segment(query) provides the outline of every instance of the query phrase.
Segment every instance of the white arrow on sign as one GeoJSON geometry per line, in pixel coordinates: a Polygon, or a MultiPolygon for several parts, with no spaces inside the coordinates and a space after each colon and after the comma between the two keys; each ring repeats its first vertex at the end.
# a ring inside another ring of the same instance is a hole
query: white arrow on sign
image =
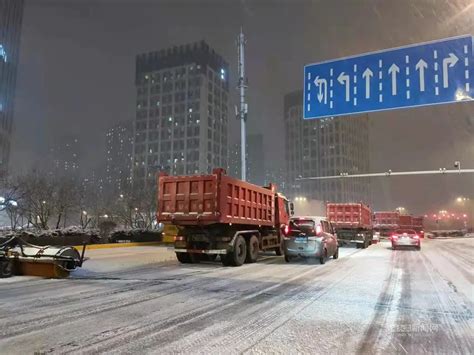
{"type": "Polygon", "coordinates": [[[320,103],[324,100],[324,103],[327,104],[327,80],[325,79],[320,79],[319,76],[317,76],[314,81],[315,84],[318,88],[319,86],[319,93],[317,94],[317,98],[320,103]],[[323,85],[324,87],[324,95],[323,92],[323,85]]]}
{"type": "Polygon", "coordinates": [[[448,80],[448,65],[452,68],[457,62],[458,60],[458,58],[455,54],[451,53],[450,53],[448,58],[444,58],[443,61],[443,86],[444,88],[448,88],[449,85],[448,80]]]}
{"type": "Polygon", "coordinates": [[[396,95],[397,93],[397,83],[396,78],[397,72],[398,74],[400,70],[399,68],[396,64],[392,64],[389,69],[388,72],[388,73],[392,75],[392,95],[396,95]]]}
{"type": "Polygon", "coordinates": [[[369,68],[365,68],[367,69],[363,72],[362,77],[365,78],[366,82],[366,87],[365,96],[367,99],[370,98],[370,77],[374,76],[373,75],[373,73],[369,68]]]}
{"type": "Polygon", "coordinates": [[[419,88],[420,86],[420,91],[423,92],[425,91],[425,81],[424,72],[428,65],[423,59],[420,59],[417,63],[415,67],[419,72],[420,81],[419,88]]]}
{"type": "Polygon", "coordinates": [[[350,101],[350,86],[349,88],[350,82],[350,77],[343,72],[342,71],[338,77],[338,82],[341,84],[346,86],[346,95],[345,100],[346,102],[350,101]]]}

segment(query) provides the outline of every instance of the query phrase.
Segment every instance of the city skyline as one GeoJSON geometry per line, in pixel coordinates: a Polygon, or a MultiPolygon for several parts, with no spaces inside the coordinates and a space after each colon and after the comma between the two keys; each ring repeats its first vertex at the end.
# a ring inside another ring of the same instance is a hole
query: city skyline
{"type": "MultiPolygon", "coordinates": [[[[235,37],[242,25],[248,38],[247,59],[249,94],[248,134],[264,134],[265,159],[272,165],[284,166],[284,126],[282,112],[282,98],[287,93],[301,88],[302,68],[307,63],[467,33],[473,28],[470,17],[453,25],[439,26],[435,32],[426,30],[428,24],[450,18],[458,9],[440,5],[434,15],[429,5],[402,1],[396,5],[366,0],[357,5],[349,3],[342,8],[336,2],[320,7],[307,1],[296,4],[282,3],[277,6],[231,2],[225,6],[215,4],[195,5],[188,3],[178,8],[166,2],[142,2],[140,8],[125,0],[113,6],[107,1],[90,1],[83,3],[49,1],[26,2],[22,44],[21,67],[16,104],[16,137],[26,136],[27,140],[15,140],[13,170],[23,170],[40,161],[51,138],[67,129],[77,132],[86,148],[81,168],[86,172],[105,164],[94,152],[104,150],[103,132],[112,124],[135,117],[134,97],[135,93],[134,63],[136,54],[206,39],[230,64],[230,106],[236,105],[236,52],[235,37]],[[63,91],[64,78],[69,78],[75,84],[63,91]],[[394,19],[403,15],[406,23],[401,28],[394,19]],[[55,30],[59,25],[63,30],[59,34],[55,30]],[[353,33],[354,26],[358,27],[359,33],[353,33]],[[153,20],[146,16],[154,12],[153,20]],[[220,26],[221,21],[225,21],[227,26],[220,26]],[[221,19],[215,23],[210,19],[221,19]]],[[[461,160],[464,167],[473,166],[474,147],[471,143],[474,132],[474,110],[471,103],[458,104],[369,114],[371,171],[431,169],[450,166],[456,160],[461,160]]],[[[400,204],[411,204],[416,211],[430,209],[440,200],[451,200],[454,196],[472,194],[468,176],[458,176],[456,181],[429,177],[423,180],[396,178],[371,182],[376,204],[382,208],[391,208],[400,204]]],[[[238,138],[239,122],[229,117],[229,142],[238,138]]]]}

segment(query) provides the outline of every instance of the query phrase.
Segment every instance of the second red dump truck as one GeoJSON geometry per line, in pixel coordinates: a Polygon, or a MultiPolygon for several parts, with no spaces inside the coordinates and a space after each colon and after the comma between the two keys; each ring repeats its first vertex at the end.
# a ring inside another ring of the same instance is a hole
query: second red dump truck
{"type": "Polygon", "coordinates": [[[174,246],[177,258],[181,263],[193,263],[203,259],[214,260],[219,254],[224,265],[239,266],[246,262],[255,262],[260,251],[274,250],[277,255],[282,255],[282,242],[284,229],[288,224],[290,216],[288,200],[276,191],[276,186],[261,187],[227,176],[224,169],[214,169],[211,175],[170,176],[162,173],[158,179],[158,203],[157,220],[165,224],[172,224],[178,227],[178,234],[175,238],[174,246]]]}
{"type": "Polygon", "coordinates": [[[373,237],[373,232],[371,211],[369,207],[361,203],[327,203],[327,217],[336,230],[338,241],[341,244],[355,243],[358,248],[366,248],[371,244],[373,237]]]}

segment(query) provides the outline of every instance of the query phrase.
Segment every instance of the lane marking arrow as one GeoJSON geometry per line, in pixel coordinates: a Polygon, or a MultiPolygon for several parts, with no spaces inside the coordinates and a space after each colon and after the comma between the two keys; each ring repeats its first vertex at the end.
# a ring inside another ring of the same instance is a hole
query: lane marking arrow
{"type": "Polygon", "coordinates": [[[419,71],[420,85],[419,83],[420,91],[420,92],[424,92],[425,90],[425,79],[424,72],[426,68],[427,70],[428,64],[422,59],[420,59],[417,63],[415,67],[415,69],[419,71]]]}
{"type": "Polygon", "coordinates": [[[350,101],[350,77],[343,72],[342,71],[338,77],[338,81],[341,85],[345,85],[346,86],[345,90],[346,89],[345,101],[348,102],[350,101]]]}
{"type": "Polygon", "coordinates": [[[314,80],[314,84],[318,87],[319,87],[319,93],[317,94],[317,98],[320,103],[324,100],[324,104],[327,104],[327,80],[323,78],[324,79],[320,79],[318,75],[314,80]],[[323,92],[323,85],[324,87],[324,95],[323,92]]]}
{"type": "Polygon", "coordinates": [[[400,70],[399,68],[396,64],[392,64],[389,69],[388,72],[388,73],[392,75],[392,95],[396,95],[397,93],[397,82],[396,77],[398,72],[399,74],[400,70]]]}
{"type": "Polygon", "coordinates": [[[453,53],[449,53],[449,57],[443,59],[443,86],[444,88],[448,88],[449,84],[448,79],[448,65],[452,68],[458,61],[458,57],[454,54],[453,53]]]}
{"type": "Polygon", "coordinates": [[[365,68],[367,69],[363,72],[362,77],[365,78],[366,84],[365,98],[367,99],[370,98],[370,79],[373,75],[373,73],[369,68],[365,68]]]}

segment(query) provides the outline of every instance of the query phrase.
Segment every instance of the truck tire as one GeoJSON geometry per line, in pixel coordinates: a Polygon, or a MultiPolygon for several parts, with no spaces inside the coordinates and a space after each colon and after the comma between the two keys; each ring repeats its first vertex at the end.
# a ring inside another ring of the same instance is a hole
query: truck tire
{"type": "Polygon", "coordinates": [[[13,272],[13,267],[12,263],[8,260],[1,260],[0,263],[0,278],[7,278],[12,276],[13,272]]]}
{"type": "Polygon", "coordinates": [[[176,255],[177,258],[180,263],[192,263],[191,255],[189,253],[185,253],[177,252],[176,255]]]}
{"type": "Polygon", "coordinates": [[[364,240],[363,245],[362,243],[361,248],[366,249],[368,246],[368,241],[366,240],[364,240]]]}
{"type": "Polygon", "coordinates": [[[259,241],[257,237],[258,236],[252,235],[249,240],[247,244],[246,258],[245,261],[247,263],[252,263],[256,262],[258,258],[259,248],[259,241]]]}
{"type": "Polygon", "coordinates": [[[240,235],[235,239],[234,245],[234,249],[232,253],[228,254],[230,258],[230,264],[233,266],[240,266],[245,262],[247,251],[247,246],[244,238],[240,235]]]}
{"type": "Polygon", "coordinates": [[[284,256],[285,262],[289,263],[291,261],[291,257],[286,255],[284,256]]]}
{"type": "Polygon", "coordinates": [[[333,256],[333,259],[338,259],[339,247],[337,247],[336,251],[333,256]]]}

